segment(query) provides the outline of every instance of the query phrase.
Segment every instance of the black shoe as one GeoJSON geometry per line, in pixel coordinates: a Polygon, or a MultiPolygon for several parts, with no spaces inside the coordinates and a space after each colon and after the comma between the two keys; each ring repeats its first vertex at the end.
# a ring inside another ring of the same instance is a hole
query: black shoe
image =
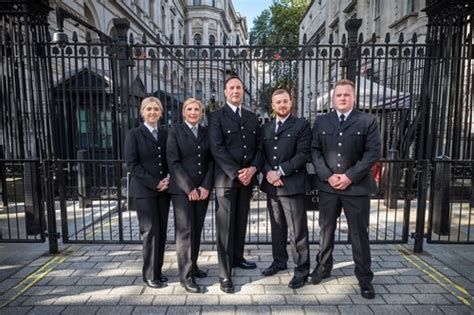
{"type": "Polygon", "coordinates": [[[293,289],[296,289],[301,287],[304,286],[306,279],[306,277],[298,277],[294,276],[289,283],[288,286],[289,287],[293,289]]]}
{"type": "Polygon", "coordinates": [[[228,293],[234,293],[234,286],[231,280],[232,279],[222,279],[220,282],[220,288],[223,292],[228,293]]]}
{"type": "Polygon", "coordinates": [[[282,265],[274,261],[269,267],[263,270],[262,274],[265,276],[270,276],[274,275],[280,271],[288,269],[286,265],[282,265]]]}
{"type": "Polygon", "coordinates": [[[319,264],[309,276],[307,280],[308,282],[309,283],[314,285],[319,283],[324,279],[329,278],[331,274],[331,270],[326,270],[320,265],[319,264]]]}
{"type": "Polygon", "coordinates": [[[363,284],[365,285],[360,284],[361,294],[362,297],[366,299],[374,299],[375,297],[375,292],[373,287],[372,284],[368,283],[370,284],[363,284]]]}
{"type": "Polygon", "coordinates": [[[165,284],[161,282],[158,280],[146,280],[145,283],[146,283],[148,287],[155,288],[161,288],[165,287],[165,284]]]}
{"type": "Polygon", "coordinates": [[[244,259],[243,260],[239,262],[234,264],[234,267],[237,267],[243,269],[253,269],[257,268],[257,266],[255,262],[248,261],[244,259]]]}
{"type": "Polygon", "coordinates": [[[207,277],[207,272],[206,272],[201,269],[197,268],[194,272],[194,276],[197,278],[203,278],[207,277]]]}
{"type": "Polygon", "coordinates": [[[181,284],[185,289],[187,292],[194,293],[201,293],[201,289],[199,285],[196,284],[195,280],[191,277],[189,278],[188,278],[183,282],[181,284]]]}
{"type": "Polygon", "coordinates": [[[158,276],[158,280],[163,283],[168,282],[168,278],[163,274],[161,274],[158,276]]]}

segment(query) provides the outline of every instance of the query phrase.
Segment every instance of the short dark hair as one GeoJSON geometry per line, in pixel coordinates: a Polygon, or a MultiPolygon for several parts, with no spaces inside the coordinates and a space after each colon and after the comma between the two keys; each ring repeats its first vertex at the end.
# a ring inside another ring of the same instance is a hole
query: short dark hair
{"type": "Polygon", "coordinates": [[[242,80],[239,76],[234,74],[235,75],[231,75],[225,80],[224,85],[224,89],[226,89],[227,83],[231,80],[235,79],[239,80],[242,84],[243,86],[244,84],[242,80]]]}

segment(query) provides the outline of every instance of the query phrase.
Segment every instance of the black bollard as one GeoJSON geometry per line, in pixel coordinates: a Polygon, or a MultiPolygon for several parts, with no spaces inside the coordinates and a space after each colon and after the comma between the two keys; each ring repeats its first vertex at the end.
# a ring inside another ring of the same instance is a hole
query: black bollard
{"type": "Polygon", "coordinates": [[[432,191],[433,195],[432,200],[432,220],[433,232],[439,235],[447,235],[450,231],[450,210],[451,188],[451,170],[450,163],[440,162],[436,163],[436,161],[447,161],[451,158],[444,156],[438,156],[435,160],[434,178],[433,178],[432,182],[434,186],[432,191]]]}
{"type": "Polygon", "coordinates": [[[384,176],[384,203],[388,208],[395,209],[397,208],[398,196],[398,191],[400,183],[400,162],[394,162],[391,160],[396,160],[399,158],[399,154],[398,150],[392,150],[388,150],[387,154],[389,163],[388,164],[384,176]]]}

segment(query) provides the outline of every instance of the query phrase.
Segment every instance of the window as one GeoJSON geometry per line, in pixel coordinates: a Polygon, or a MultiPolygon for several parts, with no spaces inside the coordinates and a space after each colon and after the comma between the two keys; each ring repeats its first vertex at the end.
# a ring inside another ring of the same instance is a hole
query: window
{"type": "Polygon", "coordinates": [[[202,98],[203,90],[202,83],[201,81],[197,81],[195,85],[195,98],[199,100],[203,99],[202,98]]]}
{"type": "Polygon", "coordinates": [[[153,0],[149,0],[149,17],[151,21],[154,21],[155,19],[155,1],[153,0]]]}
{"type": "Polygon", "coordinates": [[[202,42],[202,38],[201,34],[198,33],[194,35],[194,45],[200,45],[202,42]]]}
{"type": "Polygon", "coordinates": [[[374,31],[378,36],[382,35],[380,34],[381,22],[381,0],[376,0],[375,2],[374,27],[374,31]]]}
{"type": "Polygon", "coordinates": [[[215,45],[215,37],[214,35],[210,35],[209,38],[209,44],[211,45],[215,45]]]}
{"type": "Polygon", "coordinates": [[[166,17],[165,6],[162,6],[161,9],[161,19],[162,17],[161,24],[161,30],[163,35],[165,35],[166,31],[166,19],[167,21],[166,17]]]}
{"type": "Polygon", "coordinates": [[[193,5],[197,6],[200,5],[201,5],[201,0],[193,0],[193,5]]]}
{"type": "Polygon", "coordinates": [[[415,11],[415,1],[413,0],[406,0],[405,6],[404,15],[409,14],[415,11]]]}

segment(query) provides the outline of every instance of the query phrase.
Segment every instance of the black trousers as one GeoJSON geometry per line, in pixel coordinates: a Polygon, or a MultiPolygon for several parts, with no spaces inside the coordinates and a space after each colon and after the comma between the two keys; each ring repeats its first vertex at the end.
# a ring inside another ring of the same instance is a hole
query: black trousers
{"type": "Polygon", "coordinates": [[[159,196],[151,198],[136,198],[135,203],[137,210],[137,214],[139,222],[139,227],[143,242],[143,280],[157,280],[158,276],[162,273],[162,269],[167,235],[167,228],[170,202],[170,198],[168,194],[163,194],[159,196]]]}
{"type": "Polygon", "coordinates": [[[310,266],[307,216],[304,204],[304,195],[282,196],[273,196],[267,195],[267,206],[269,210],[272,238],[272,253],[275,262],[285,266],[288,260],[287,245],[288,231],[293,259],[295,265],[294,272],[294,276],[299,277],[305,277],[308,275],[310,266]]]}
{"type": "Polygon", "coordinates": [[[334,234],[337,224],[337,220],[341,213],[343,207],[348,224],[350,241],[352,245],[352,252],[355,265],[355,274],[360,284],[366,284],[371,283],[373,276],[371,269],[371,258],[368,233],[370,202],[369,196],[350,196],[328,193],[319,191],[319,223],[321,231],[320,234],[320,251],[317,256],[318,263],[328,270],[332,269],[333,265],[334,234]]]}
{"type": "Polygon", "coordinates": [[[253,189],[253,185],[228,188],[216,188],[216,199],[217,203],[216,210],[216,230],[217,249],[219,269],[219,277],[223,279],[230,279],[233,266],[244,259],[243,254],[248,215],[250,206],[250,201],[253,189]]]}
{"type": "Polygon", "coordinates": [[[172,195],[172,199],[174,211],[175,224],[176,246],[179,273],[182,283],[187,278],[194,276],[194,272],[197,268],[197,259],[198,257],[202,231],[209,201],[209,199],[201,201],[189,201],[188,196],[186,195],[172,195]]]}

